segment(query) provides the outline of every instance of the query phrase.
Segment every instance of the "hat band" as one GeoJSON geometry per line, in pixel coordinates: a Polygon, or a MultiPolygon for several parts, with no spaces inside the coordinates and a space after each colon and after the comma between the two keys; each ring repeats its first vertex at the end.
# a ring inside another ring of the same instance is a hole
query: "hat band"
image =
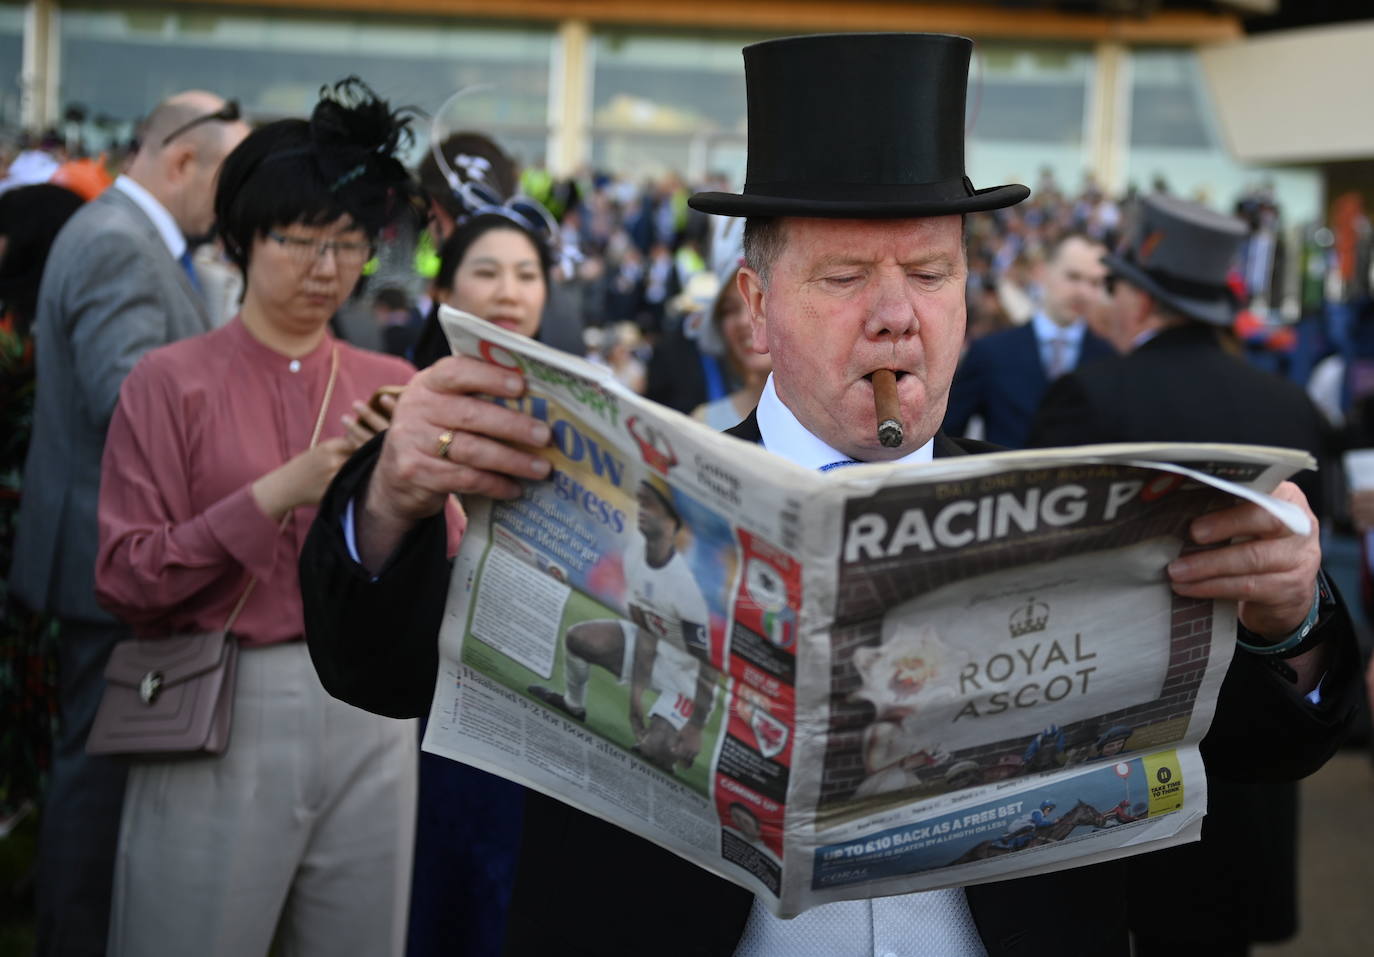
{"type": "Polygon", "coordinates": [[[821,202],[944,202],[968,198],[975,193],[970,180],[966,177],[927,183],[901,183],[897,184],[810,182],[746,182],[742,195],[821,202]]]}
{"type": "Polygon", "coordinates": [[[1236,299],[1229,285],[1208,283],[1179,277],[1166,271],[1148,268],[1136,259],[1133,252],[1129,251],[1121,257],[1124,262],[1140,270],[1165,291],[1184,298],[1200,300],[1236,299]]]}

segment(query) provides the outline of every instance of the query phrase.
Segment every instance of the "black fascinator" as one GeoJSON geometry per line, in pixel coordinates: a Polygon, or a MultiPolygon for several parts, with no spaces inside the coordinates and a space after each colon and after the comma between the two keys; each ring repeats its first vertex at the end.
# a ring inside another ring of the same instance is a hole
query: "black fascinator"
{"type": "Polygon", "coordinates": [[[357,77],[352,76],[324,88],[309,120],[286,119],[255,129],[225,160],[216,188],[215,209],[219,231],[229,257],[245,269],[253,238],[294,223],[326,225],[347,217],[371,238],[396,220],[423,221],[424,195],[397,156],[411,141],[411,108],[394,109],[357,77]]]}
{"type": "Polygon", "coordinates": [[[409,108],[394,110],[355,75],[321,89],[321,98],[310,117],[309,126],[315,157],[327,187],[367,233],[374,234],[408,207],[412,213],[419,212],[420,192],[396,155],[414,140],[410,125],[413,110],[409,108]]]}

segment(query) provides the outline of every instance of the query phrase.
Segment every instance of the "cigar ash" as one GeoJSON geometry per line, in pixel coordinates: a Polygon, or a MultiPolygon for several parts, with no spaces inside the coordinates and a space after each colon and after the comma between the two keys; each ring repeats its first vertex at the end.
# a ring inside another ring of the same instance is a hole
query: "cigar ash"
{"type": "Polygon", "coordinates": [[[897,391],[897,376],[891,369],[875,370],[871,377],[874,395],[877,429],[877,437],[881,445],[888,448],[900,447],[904,439],[904,428],[901,418],[900,404],[897,391]]]}

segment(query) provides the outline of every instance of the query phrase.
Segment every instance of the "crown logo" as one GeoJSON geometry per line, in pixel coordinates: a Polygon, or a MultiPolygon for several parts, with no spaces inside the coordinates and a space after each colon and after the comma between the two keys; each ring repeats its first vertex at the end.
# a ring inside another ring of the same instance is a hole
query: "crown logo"
{"type": "Polygon", "coordinates": [[[1017,608],[1009,617],[1008,626],[1011,637],[1019,638],[1029,634],[1044,631],[1047,625],[1049,616],[1049,606],[1042,602],[1037,602],[1032,596],[1023,608],[1017,608]]]}
{"type": "Polygon", "coordinates": [[[651,425],[641,423],[637,417],[631,416],[626,423],[627,429],[638,445],[641,456],[648,466],[666,476],[671,468],[679,462],[665,435],[651,425]]]}

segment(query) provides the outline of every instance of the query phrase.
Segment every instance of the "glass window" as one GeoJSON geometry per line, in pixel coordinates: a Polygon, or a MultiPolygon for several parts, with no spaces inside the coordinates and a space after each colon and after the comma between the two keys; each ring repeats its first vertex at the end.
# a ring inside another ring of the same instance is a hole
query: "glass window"
{"type": "Polygon", "coordinates": [[[592,164],[634,178],[674,171],[696,180],[709,171],[723,171],[734,183],[743,183],[743,146],[746,129],[746,98],[741,49],[761,36],[646,35],[603,30],[592,37],[592,164]]]}
{"type": "Polygon", "coordinates": [[[1206,95],[1195,54],[1187,50],[1137,50],[1131,56],[1131,147],[1159,147],[1205,149],[1212,148],[1215,143],[1205,110],[1206,95]]]}
{"type": "MultiPolygon", "coordinates": [[[[674,170],[694,179],[710,172],[723,172],[737,184],[743,182],[746,103],[741,48],[763,36],[723,36],[647,35],[605,30],[594,36],[592,162],[637,178],[674,170]]],[[[1061,174],[1076,174],[1084,167],[1084,111],[1093,64],[1092,53],[1084,47],[1026,46],[979,45],[970,71],[969,108],[969,171],[977,186],[1013,171],[1027,182],[1042,166],[1067,167],[1061,174]]]]}
{"type": "Polygon", "coordinates": [[[1246,166],[1233,159],[1224,143],[1209,92],[1195,52],[1188,49],[1143,49],[1133,51],[1130,60],[1131,106],[1129,150],[1125,161],[1128,185],[1145,191],[1162,184],[1174,194],[1203,202],[1219,210],[1229,211],[1239,196],[1262,185],[1272,189],[1287,223],[1312,221],[1321,218],[1321,174],[1316,168],[1299,166],[1271,167],[1246,166]]]}
{"type": "Polygon", "coordinates": [[[1042,169],[1049,168],[1063,188],[1075,189],[1089,162],[1084,132],[1089,88],[1094,72],[1094,55],[1086,48],[1058,46],[1026,46],[979,44],[971,61],[966,120],[968,133],[966,169],[976,188],[1015,182],[1034,185],[1042,169]]]}
{"type": "Polygon", "coordinates": [[[1020,48],[980,44],[971,63],[967,107],[969,136],[975,140],[1037,142],[1074,146],[1082,144],[1087,91],[1094,60],[1089,50],[1053,47],[1020,48]]]}
{"type": "MultiPolygon", "coordinates": [[[[60,104],[86,108],[89,137],[127,137],[138,118],[163,97],[187,88],[204,88],[239,100],[255,120],[307,115],[322,85],[356,73],[396,106],[413,105],[432,113],[456,89],[477,84],[492,84],[491,91],[462,100],[460,125],[485,130],[526,161],[544,156],[547,142],[548,81],[554,36],[550,28],[512,28],[350,16],[311,17],[237,14],[205,9],[62,10],[60,104]]],[[[427,140],[427,123],[416,127],[422,146],[427,140]]]]}
{"type": "Polygon", "coordinates": [[[21,125],[21,79],[23,64],[24,9],[18,6],[0,5],[0,127],[15,129],[21,125]]]}

